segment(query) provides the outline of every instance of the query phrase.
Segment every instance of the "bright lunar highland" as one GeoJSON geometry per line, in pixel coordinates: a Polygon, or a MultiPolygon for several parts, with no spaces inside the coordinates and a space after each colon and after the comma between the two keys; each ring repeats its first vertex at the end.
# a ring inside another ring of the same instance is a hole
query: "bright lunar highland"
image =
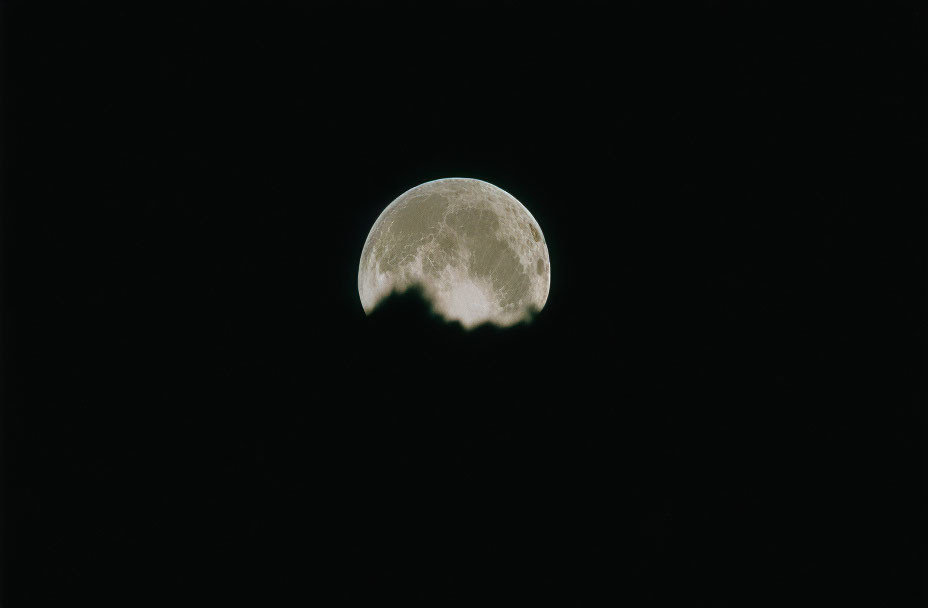
{"type": "Polygon", "coordinates": [[[430,301],[434,311],[448,320],[459,321],[466,329],[488,322],[500,326],[510,326],[528,318],[545,305],[550,285],[549,255],[542,231],[532,215],[518,200],[498,187],[476,179],[448,178],[425,183],[408,190],[389,205],[375,222],[364,245],[359,266],[358,287],[363,308],[368,315],[388,295],[418,285],[430,301]]]}

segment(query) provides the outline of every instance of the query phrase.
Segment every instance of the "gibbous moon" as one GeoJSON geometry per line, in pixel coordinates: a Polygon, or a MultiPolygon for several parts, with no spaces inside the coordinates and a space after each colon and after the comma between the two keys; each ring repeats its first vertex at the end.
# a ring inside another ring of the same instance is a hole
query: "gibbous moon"
{"type": "Polygon", "coordinates": [[[364,245],[359,265],[358,286],[361,302],[366,313],[370,314],[382,300],[393,292],[402,292],[414,285],[420,286],[436,312],[449,321],[458,321],[468,329],[487,322],[506,327],[527,319],[545,305],[550,287],[550,267],[548,251],[541,229],[529,211],[511,195],[494,185],[476,179],[448,178],[425,183],[408,190],[386,207],[374,224],[364,245]]]}

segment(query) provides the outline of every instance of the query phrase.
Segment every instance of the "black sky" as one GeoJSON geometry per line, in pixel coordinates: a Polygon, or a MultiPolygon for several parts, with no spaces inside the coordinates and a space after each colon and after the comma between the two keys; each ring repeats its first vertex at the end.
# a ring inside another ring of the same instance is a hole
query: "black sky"
{"type": "Polygon", "coordinates": [[[924,601],[925,80],[924,11],[915,4],[846,3],[833,10],[786,9],[764,2],[689,2],[674,6],[521,3],[187,2],[178,4],[5,2],[3,10],[3,595],[10,607],[82,601],[135,605],[151,598],[187,602],[425,602],[431,605],[600,600],[640,606],[918,605],[924,601]],[[468,332],[435,321],[416,297],[396,298],[368,320],[357,297],[357,264],[365,237],[383,207],[413,185],[450,175],[483,179],[509,191],[529,208],[545,232],[553,269],[545,311],[529,326],[468,332]]]}

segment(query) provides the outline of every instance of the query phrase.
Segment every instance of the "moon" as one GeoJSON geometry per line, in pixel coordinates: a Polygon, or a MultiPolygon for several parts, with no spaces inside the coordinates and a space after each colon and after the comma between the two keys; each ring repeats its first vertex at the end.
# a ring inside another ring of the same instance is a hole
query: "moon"
{"type": "Polygon", "coordinates": [[[550,265],[548,251],[542,230],[530,212],[512,195],[487,182],[466,178],[446,178],[424,183],[405,192],[384,209],[374,224],[364,244],[359,266],[358,289],[364,312],[369,315],[390,293],[404,291],[414,285],[420,286],[436,312],[448,321],[457,321],[467,329],[486,323],[507,327],[528,319],[545,306],[550,286],[550,265]]]}

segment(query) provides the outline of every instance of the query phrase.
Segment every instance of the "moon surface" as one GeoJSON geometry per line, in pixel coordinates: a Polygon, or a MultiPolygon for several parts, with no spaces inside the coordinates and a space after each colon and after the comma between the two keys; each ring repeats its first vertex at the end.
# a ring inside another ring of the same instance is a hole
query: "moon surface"
{"type": "Polygon", "coordinates": [[[386,207],[374,224],[364,245],[359,265],[358,286],[361,304],[368,315],[392,292],[402,292],[414,285],[421,287],[436,313],[469,329],[484,323],[505,327],[528,319],[545,305],[550,287],[550,267],[548,251],[541,229],[529,211],[509,193],[487,182],[464,178],[447,178],[428,182],[410,189],[386,207]]]}

